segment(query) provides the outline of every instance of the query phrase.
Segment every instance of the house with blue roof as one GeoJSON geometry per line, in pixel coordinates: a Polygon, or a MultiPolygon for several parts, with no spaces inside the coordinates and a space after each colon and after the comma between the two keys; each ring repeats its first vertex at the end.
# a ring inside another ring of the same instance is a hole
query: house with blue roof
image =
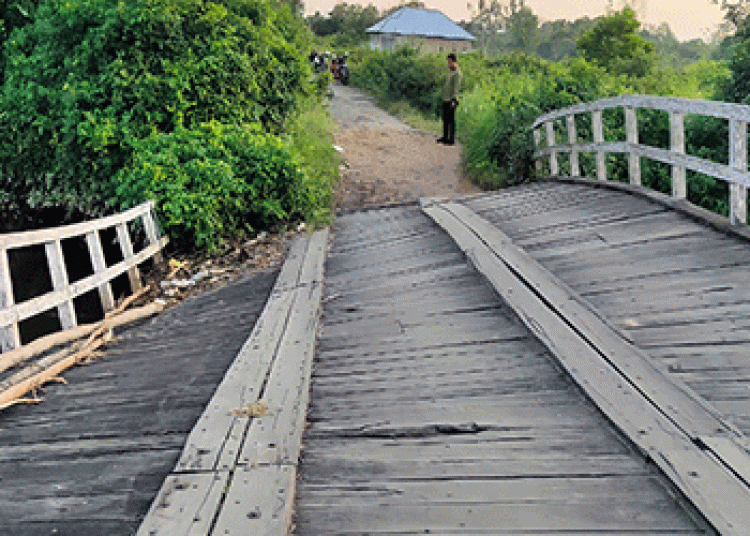
{"type": "Polygon", "coordinates": [[[370,37],[370,45],[372,49],[389,50],[405,45],[415,46],[425,52],[439,53],[446,52],[464,52],[471,49],[476,38],[438,10],[405,7],[393,13],[366,30],[370,37]]]}

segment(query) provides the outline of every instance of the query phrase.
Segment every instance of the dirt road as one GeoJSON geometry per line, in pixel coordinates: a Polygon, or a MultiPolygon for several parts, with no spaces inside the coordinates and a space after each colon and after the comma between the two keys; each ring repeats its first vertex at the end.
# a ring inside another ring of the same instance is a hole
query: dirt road
{"type": "Polygon", "coordinates": [[[393,205],[415,200],[424,196],[453,196],[481,191],[462,176],[459,145],[450,147],[436,144],[436,133],[414,130],[374,105],[371,99],[357,89],[336,84],[333,89],[332,114],[337,125],[336,142],[343,150],[343,156],[346,164],[336,194],[338,212],[348,212],[365,208],[393,205]]]}

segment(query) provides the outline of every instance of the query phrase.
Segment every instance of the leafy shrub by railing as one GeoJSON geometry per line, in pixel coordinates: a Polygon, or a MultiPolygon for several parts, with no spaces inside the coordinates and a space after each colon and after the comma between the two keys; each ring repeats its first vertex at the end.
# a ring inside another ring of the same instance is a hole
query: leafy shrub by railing
{"type": "Polygon", "coordinates": [[[143,199],[154,199],[164,227],[177,247],[184,249],[214,249],[224,239],[244,235],[256,229],[266,228],[304,213],[306,198],[302,190],[304,182],[302,175],[287,146],[276,136],[242,127],[208,123],[191,130],[183,129],[167,134],[155,134],[135,144],[134,162],[117,175],[117,195],[125,207],[137,204],[143,199]]]}

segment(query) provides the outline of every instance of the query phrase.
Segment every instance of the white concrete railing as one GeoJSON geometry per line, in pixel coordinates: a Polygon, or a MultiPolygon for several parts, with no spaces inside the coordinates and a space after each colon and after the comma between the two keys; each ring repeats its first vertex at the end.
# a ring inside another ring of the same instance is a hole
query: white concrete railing
{"type": "Polygon", "coordinates": [[[133,293],[142,286],[138,265],[153,256],[157,258],[169,239],[161,236],[154,213],[154,202],[147,202],[123,213],[87,222],[48,229],[0,235],[0,346],[3,353],[21,346],[19,322],[56,307],[63,332],[77,325],[73,299],[97,288],[105,312],[116,307],[110,281],[127,271],[131,289],[133,293]],[[52,283],[52,291],[20,303],[14,301],[14,283],[11,275],[8,251],[42,244],[45,248],[47,266],[35,266],[28,269],[47,269],[52,283]],[[72,237],[85,237],[94,274],[70,284],[61,242],[72,237]],[[115,227],[123,260],[111,266],[106,264],[99,231],[115,227]],[[128,223],[141,221],[149,244],[135,255],[128,223]]]}
{"type": "Polygon", "coordinates": [[[685,199],[687,195],[686,170],[690,170],[729,182],[730,188],[730,222],[735,225],[747,223],[747,189],[750,184],[747,155],[748,151],[748,123],[750,119],[750,106],[698,100],[637,95],[626,95],[573,106],[543,115],[533,125],[534,139],[536,147],[535,160],[549,155],[549,168],[552,176],[559,176],[558,154],[569,154],[570,176],[580,176],[579,154],[584,153],[596,153],[596,179],[606,180],[605,153],[624,153],[628,155],[630,184],[641,185],[641,157],[671,165],[672,191],[673,197],[685,199]],[[729,166],[686,154],[684,117],[690,114],[729,120],[729,166]],[[637,109],[659,110],[669,113],[670,133],[670,150],[639,144],[637,109]],[[626,141],[604,142],[602,112],[614,108],[624,108],[626,132],[626,141]],[[591,114],[593,140],[584,143],[578,140],[575,119],[577,114],[591,114]],[[568,144],[557,144],[555,136],[555,122],[564,120],[568,144]],[[546,145],[542,147],[542,126],[546,133],[546,145]]]}

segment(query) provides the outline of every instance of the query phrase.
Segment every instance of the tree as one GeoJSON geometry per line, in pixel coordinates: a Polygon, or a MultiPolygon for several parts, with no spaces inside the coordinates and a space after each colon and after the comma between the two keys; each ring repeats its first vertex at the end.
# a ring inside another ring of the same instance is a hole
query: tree
{"type": "Polygon", "coordinates": [[[728,63],[730,71],[730,78],[720,86],[717,92],[717,98],[722,101],[746,104],[750,104],[750,26],[746,22],[741,24],[732,40],[733,42],[731,49],[731,58],[728,63]]]}
{"type": "Polygon", "coordinates": [[[622,11],[601,18],[592,29],[586,32],[577,43],[579,51],[586,60],[597,64],[613,74],[625,74],[629,76],[641,77],[646,75],[655,63],[654,44],[642,38],[636,33],[640,26],[633,11],[629,7],[625,7],[622,11]]]}
{"type": "Polygon", "coordinates": [[[355,43],[363,41],[367,38],[366,30],[380,19],[378,9],[372,5],[364,6],[356,4],[349,4],[342,2],[335,6],[326,18],[318,12],[307,18],[308,25],[315,34],[322,37],[334,35],[338,36],[338,41],[345,43],[355,43]]]}
{"type": "Polygon", "coordinates": [[[518,5],[512,2],[510,15],[507,20],[507,34],[510,48],[515,51],[531,53],[536,52],[537,44],[538,16],[521,2],[518,5]]]}
{"type": "Polygon", "coordinates": [[[735,28],[739,28],[743,21],[745,21],[750,13],[750,2],[747,0],[710,0],[715,4],[719,5],[724,12],[724,18],[731,27],[735,28]]]}

